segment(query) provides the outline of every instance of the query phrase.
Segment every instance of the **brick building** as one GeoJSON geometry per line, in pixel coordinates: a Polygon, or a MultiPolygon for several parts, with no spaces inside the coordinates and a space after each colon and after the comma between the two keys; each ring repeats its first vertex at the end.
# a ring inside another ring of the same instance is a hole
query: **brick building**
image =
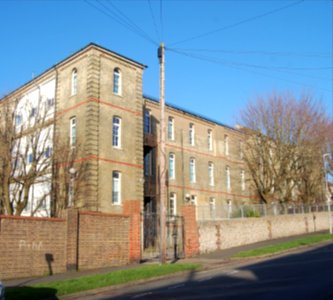
{"type": "MultiPolygon", "coordinates": [[[[73,175],[67,176],[68,187],[62,189],[66,194],[65,207],[73,206],[87,210],[110,213],[153,212],[158,210],[158,163],[159,104],[157,100],[143,95],[142,80],[144,65],[95,44],[89,45],[65,59],[5,97],[2,102],[17,100],[21,102],[40,98],[53,108],[47,117],[52,120],[52,137],[48,145],[54,154],[50,159],[58,157],[50,173],[51,178],[59,167],[66,165],[59,157],[59,152],[63,151],[59,146],[60,142],[67,142],[69,148],[75,152],[74,166],[62,172],[72,171],[73,175]],[[78,178],[78,164],[85,164],[81,171],[80,187],[74,190],[75,182],[78,178]]],[[[180,207],[185,203],[197,205],[209,204],[213,210],[215,205],[236,202],[251,202],[251,192],[249,176],[242,158],[242,133],[235,129],[173,105],[166,105],[167,164],[168,170],[167,190],[168,194],[167,212],[172,215],[182,214],[180,207]]],[[[35,215],[49,216],[53,206],[59,195],[50,193],[44,200],[43,207],[34,207],[34,194],[29,196],[29,209],[24,209],[24,214],[29,215],[35,210],[35,215]]],[[[18,112],[15,117],[23,123],[29,119],[34,108],[32,103],[28,111],[18,112]]],[[[47,185],[47,191],[52,190],[52,182],[47,185]]]]}

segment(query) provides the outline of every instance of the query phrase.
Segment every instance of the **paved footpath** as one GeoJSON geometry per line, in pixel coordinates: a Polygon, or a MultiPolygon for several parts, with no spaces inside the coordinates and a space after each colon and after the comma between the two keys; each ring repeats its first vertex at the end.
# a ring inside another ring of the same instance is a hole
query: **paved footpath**
{"type": "MultiPolygon", "coordinates": [[[[202,265],[204,269],[208,269],[223,265],[223,264],[228,265],[236,261],[230,259],[230,257],[237,253],[241,251],[253,249],[264,246],[277,244],[282,242],[291,241],[302,237],[318,235],[324,233],[322,232],[316,233],[307,234],[284,238],[275,239],[237,247],[224,250],[219,250],[212,253],[200,255],[189,259],[183,259],[179,260],[180,263],[184,262],[189,262],[198,263],[202,265]]],[[[125,266],[117,267],[112,267],[100,269],[82,271],[74,272],[68,272],[59,274],[55,274],[51,276],[29,278],[8,280],[2,281],[6,287],[23,286],[30,286],[39,283],[43,283],[55,281],[72,279],[77,278],[84,276],[107,273],[113,272],[113,271],[129,269],[138,267],[138,264],[133,264],[125,266]]],[[[136,284],[132,282],[131,285],[136,284]]]]}

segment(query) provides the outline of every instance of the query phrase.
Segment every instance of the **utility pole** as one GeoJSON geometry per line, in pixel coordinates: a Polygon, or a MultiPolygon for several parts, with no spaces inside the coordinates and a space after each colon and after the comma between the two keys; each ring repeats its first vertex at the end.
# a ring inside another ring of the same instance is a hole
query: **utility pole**
{"type": "Polygon", "coordinates": [[[159,163],[159,176],[160,180],[159,184],[160,188],[159,192],[160,196],[160,261],[163,265],[166,261],[166,213],[165,209],[166,197],[166,162],[165,139],[165,93],[164,95],[165,90],[164,83],[165,83],[164,64],[164,45],[165,44],[161,43],[158,49],[158,55],[160,66],[160,140],[159,163]]]}

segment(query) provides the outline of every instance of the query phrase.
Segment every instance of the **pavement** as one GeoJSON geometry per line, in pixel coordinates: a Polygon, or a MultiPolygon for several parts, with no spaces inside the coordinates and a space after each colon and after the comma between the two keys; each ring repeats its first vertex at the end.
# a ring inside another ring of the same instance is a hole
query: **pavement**
{"type": "MultiPolygon", "coordinates": [[[[230,264],[237,263],[237,260],[231,259],[232,256],[241,251],[249,250],[265,246],[277,244],[309,236],[314,236],[322,234],[324,232],[318,232],[316,233],[306,234],[289,237],[270,240],[260,242],[248,245],[241,246],[223,250],[219,250],[211,253],[199,255],[191,258],[177,260],[177,263],[184,263],[188,262],[201,264],[203,270],[213,268],[217,266],[226,265],[230,266],[230,264]]],[[[59,274],[55,274],[51,276],[6,280],[2,281],[5,287],[10,287],[31,286],[35,284],[74,279],[85,276],[108,273],[115,271],[135,268],[142,264],[130,264],[130,265],[115,267],[110,267],[92,270],[74,271],[59,274]]],[[[149,261],[142,263],[145,264],[158,263],[158,261],[149,261]]],[[[130,285],[134,285],[133,281],[130,285]]]]}

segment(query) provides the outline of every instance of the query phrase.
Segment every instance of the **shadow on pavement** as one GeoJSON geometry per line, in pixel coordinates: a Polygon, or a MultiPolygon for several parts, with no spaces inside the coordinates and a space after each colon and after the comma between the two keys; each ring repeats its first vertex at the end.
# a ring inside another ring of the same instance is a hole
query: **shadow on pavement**
{"type": "Polygon", "coordinates": [[[192,300],[203,299],[207,300],[216,299],[234,299],[238,300],[247,299],[253,299],[257,300],[264,299],[274,300],[289,299],[295,300],[299,299],[306,300],[326,300],[333,299],[333,244],[330,244],[310,250],[263,260],[259,262],[251,263],[237,267],[223,266],[202,272],[191,272],[187,278],[180,279],[176,282],[172,279],[159,281],[128,290],[127,293],[120,296],[119,293],[124,293],[124,291],[118,291],[118,296],[105,295],[99,295],[92,299],[159,299],[163,300],[180,299],[192,300]]]}
{"type": "Polygon", "coordinates": [[[43,300],[41,299],[55,300],[59,298],[56,296],[57,290],[52,288],[20,286],[21,287],[10,287],[6,288],[5,293],[5,300],[43,300]]]}

